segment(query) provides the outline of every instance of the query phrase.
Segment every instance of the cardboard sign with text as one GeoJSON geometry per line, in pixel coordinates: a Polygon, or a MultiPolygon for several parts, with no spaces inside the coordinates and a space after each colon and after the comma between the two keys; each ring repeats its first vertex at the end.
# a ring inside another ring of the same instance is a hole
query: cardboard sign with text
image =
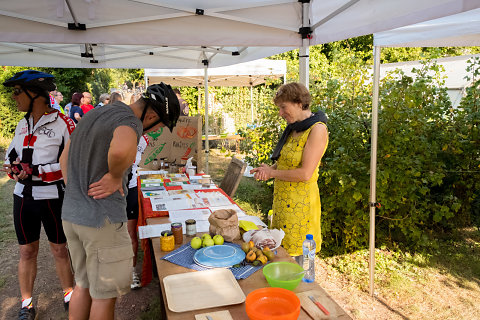
{"type": "Polygon", "coordinates": [[[187,117],[181,116],[171,133],[167,127],[160,128],[158,131],[147,134],[148,140],[148,145],[143,154],[139,166],[148,169],[156,169],[153,164],[154,159],[160,160],[162,158],[166,158],[168,162],[172,162],[180,164],[186,159],[192,156],[197,163],[197,171],[200,171],[202,167],[201,136],[201,127],[202,123],[200,117],[187,117]]]}

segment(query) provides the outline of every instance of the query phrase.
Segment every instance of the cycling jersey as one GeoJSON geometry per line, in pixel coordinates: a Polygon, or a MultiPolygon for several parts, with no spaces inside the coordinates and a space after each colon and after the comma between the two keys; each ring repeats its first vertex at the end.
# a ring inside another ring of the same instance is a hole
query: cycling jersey
{"type": "Polygon", "coordinates": [[[33,198],[34,200],[51,199],[61,198],[64,184],[59,162],[59,158],[75,127],[74,122],[69,118],[56,110],[46,113],[33,126],[33,116],[30,116],[29,120],[22,118],[18,124],[15,131],[15,135],[6,153],[5,163],[12,164],[18,157],[23,165],[31,168],[33,172],[25,180],[20,180],[15,184],[14,194],[21,197],[33,198]]]}
{"type": "Polygon", "coordinates": [[[134,164],[132,165],[131,172],[129,176],[128,188],[132,188],[137,187],[137,173],[138,165],[141,161],[142,155],[148,145],[148,139],[146,135],[143,135],[140,139],[137,149],[136,158],[134,164]]]}

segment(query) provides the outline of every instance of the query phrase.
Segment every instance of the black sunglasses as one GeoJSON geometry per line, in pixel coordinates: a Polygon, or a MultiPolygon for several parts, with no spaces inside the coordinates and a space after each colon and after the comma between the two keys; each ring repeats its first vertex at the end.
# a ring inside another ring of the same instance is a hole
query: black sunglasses
{"type": "Polygon", "coordinates": [[[24,92],[24,90],[20,88],[14,88],[13,91],[13,95],[17,96],[24,92]]]}

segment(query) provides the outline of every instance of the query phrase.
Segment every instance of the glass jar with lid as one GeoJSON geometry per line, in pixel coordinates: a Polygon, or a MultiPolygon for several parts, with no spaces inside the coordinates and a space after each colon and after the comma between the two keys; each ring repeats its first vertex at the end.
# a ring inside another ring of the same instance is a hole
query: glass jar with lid
{"type": "Polygon", "coordinates": [[[166,230],[161,232],[160,242],[161,250],[166,252],[174,250],[175,246],[175,242],[173,234],[171,231],[166,230]]]}
{"type": "Polygon", "coordinates": [[[189,219],[185,221],[186,227],[186,235],[189,236],[195,237],[197,232],[196,227],[196,221],[193,219],[189,219]]]}
{"type": "Polygon", "coordinates": [[[171,224],[171,230],[173,234],[174,238],[175,244],[182,244],[183,242],[183,230],[182,223],[178,222],[171,224]]]}

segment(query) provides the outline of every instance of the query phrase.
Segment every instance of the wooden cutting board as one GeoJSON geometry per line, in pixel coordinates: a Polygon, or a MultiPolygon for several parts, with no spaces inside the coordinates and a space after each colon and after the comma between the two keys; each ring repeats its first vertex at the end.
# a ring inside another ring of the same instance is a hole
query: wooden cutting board
{"type": "Polygon", "coordinates": [[[301,307],[314,319],[351,319],[326,293],[316,290],[304,291],[306,292],[297,293],[301,303],[301,307]],[[319,302],[329,311],[330,315],[325,315],[322,310],[317,307],[309,298],[309,295],[313,296],[319,302]]]}
{"type": "Polygon", "coordinates": [[[217,268],[203,271],[189,272],[167,276],[163,280],[168,308],[172,311],[177,312],[182,312],[201,309],[243,303],[246,298],[237,281],[229,269],[217,268]]]}

